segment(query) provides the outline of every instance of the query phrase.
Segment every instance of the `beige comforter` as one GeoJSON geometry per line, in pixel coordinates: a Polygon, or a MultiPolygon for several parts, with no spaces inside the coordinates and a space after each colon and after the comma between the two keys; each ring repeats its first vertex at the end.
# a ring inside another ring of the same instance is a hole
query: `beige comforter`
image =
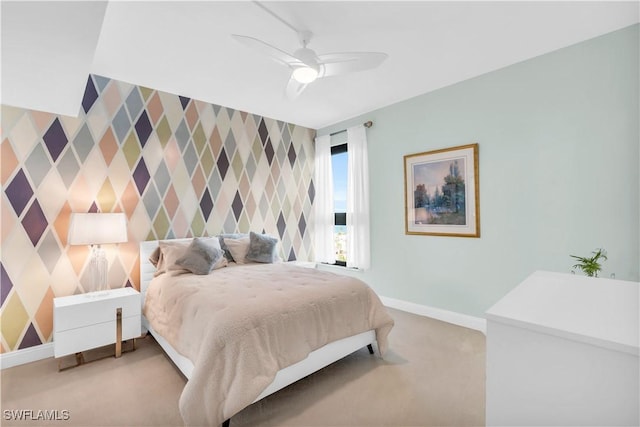
{"type": "Polygon", "coordinates": [[[192,376],[187,383],[180,398],[180,411],[186,425],[218,425],[252,403],[273,380],[277,371],[303,359],[312,351],[332,341],[375,329],[379,350],[383,354],[387,347],[387,336],[394,324],[374,291],[357,279],[322,271],[280,263],[276,264],[252,264],[219,269],[206,276],[170,273],[155,278],[147,290],[144,313],[155,331],[161,334],[176,350],[190,359],[195,365],[192,376]]]}

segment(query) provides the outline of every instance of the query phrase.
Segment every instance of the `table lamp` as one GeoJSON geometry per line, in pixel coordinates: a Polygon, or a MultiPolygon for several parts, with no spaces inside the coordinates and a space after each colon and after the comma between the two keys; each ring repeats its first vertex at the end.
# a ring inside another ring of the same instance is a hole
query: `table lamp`
{"type": "Polygon", "coordinates": [[[71,245],[91,245],[92,253],[90,261],[93,291],[108,290],[107,280],[108,262],[104,251],[101,247],[102,244],[108,244],[126,242],[127,238],[126,218],[124,213],[71,213],[70,226],[68,236],[68,243],[71,245]]]}

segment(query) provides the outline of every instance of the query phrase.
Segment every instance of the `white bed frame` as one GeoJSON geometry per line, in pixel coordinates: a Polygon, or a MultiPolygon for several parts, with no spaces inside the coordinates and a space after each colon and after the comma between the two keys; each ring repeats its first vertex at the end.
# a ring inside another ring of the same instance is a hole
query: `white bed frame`
{"type": "MultiPolygon", "coordinates": [[[[366,346],[370,345],[376,341],[374,329],[330,343],[312,352],[303,360],[280,370],[271,384],[256,398],[255,402],[281,389],[366,346]]],[[[190,380],[194,367],[193,363],[186,357],[177,352],[169,343],[150,326],[143,314],[142,319],[143,332],[147,329],[186,378],[190,380]]],[[[140,277],[141,283],[140,288],[143,307],[147,288],[155,273],[155,268],[148,259],[158,245],[158,241],[145,241],[140,243],[140,277]]],[[[192,239],[174,239],[177,243],[181,241],[188,242],[192,239]]]]}

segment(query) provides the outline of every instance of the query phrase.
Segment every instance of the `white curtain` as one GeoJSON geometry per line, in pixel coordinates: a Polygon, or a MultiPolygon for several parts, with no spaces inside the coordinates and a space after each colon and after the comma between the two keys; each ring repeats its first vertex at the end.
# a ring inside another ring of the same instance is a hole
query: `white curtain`
{"type": "Polygon", "coordinates": [[[366,132],[364,126],[361,125],[347,129],[348,164],[347,193],[347,267],[366,269],[370,268],[370,234],[368,154],[366,132]]]}
{"type": "Polygon", "coordinates": [[[336,258],[334,244],[334,212],[333,189],[331,146],[330,135],[324,135],[315,138],[315,171],[314,182],[316,193],[315,195],[314,206],[315,225],[314,230],[315,235],[314,246],[315,257],[317,262],[334,263],[336,258]]]}

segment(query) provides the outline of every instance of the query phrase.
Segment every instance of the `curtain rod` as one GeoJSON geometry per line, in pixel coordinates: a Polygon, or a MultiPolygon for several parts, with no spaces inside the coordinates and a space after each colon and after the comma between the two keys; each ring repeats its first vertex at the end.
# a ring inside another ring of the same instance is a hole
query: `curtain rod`
{"type": "MultiPolygon", "coordinates": [[[[372,127],[373,123],[372,121],[368,121],[364,123],[363,122],[363,126],[367,128],[368,128],[372,127]]],[[[330,132],[330,136],[333,136],[347,131],[347,129],[344,129],[339,131],[331,133],[330,132]]]]}

